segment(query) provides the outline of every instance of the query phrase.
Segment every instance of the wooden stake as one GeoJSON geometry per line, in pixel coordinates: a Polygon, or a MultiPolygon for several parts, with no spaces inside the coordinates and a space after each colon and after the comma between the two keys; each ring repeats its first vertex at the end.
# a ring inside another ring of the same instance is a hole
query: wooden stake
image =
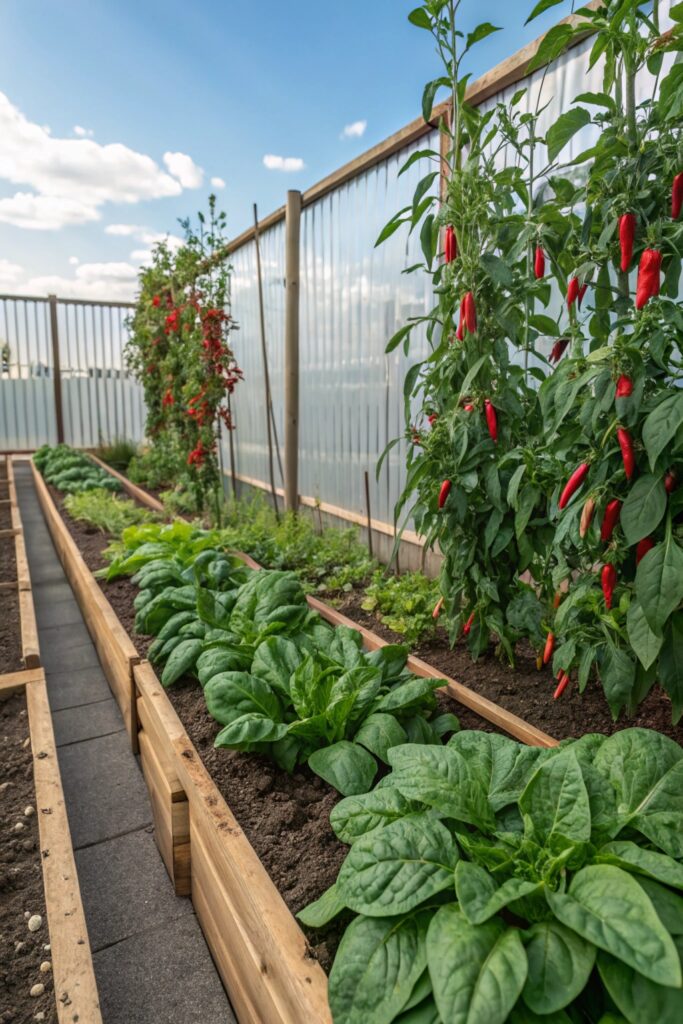
{"type": "Polygon", "coordinates": [[[364,479],[366,506],[367,518],[368,549],[371,560],[374,557],[373,552],[372,529],[372,523],[370,499],[369,478],[368,470],[364,470],[364,479]]]}
{"type": "Polygon", "coordinates": [[[266,335],[260,244],[260,237],[258,227],[258,217],[257,204],[253,203],[254,227],[254,237],[256,256],[260,324],[261,346],[263,362],[265,394],[265,404],[269,466],[269,476],[273,503],[276,517],[279,522],[279,512],[274,473],[272,423],[272,405],[266,335]]]}
{"type": "Polygon", "coordinates": [[[286,217],[286,278],[284,403],[285,407],[285,507],[296,512],[298,504],[299,355],[299,292],[301,192],[290,190],[287,194],[286,217]]]}
{"type": "Polygon", "coordinates": [[[50,294],[48,298],[50,314],[50,319],[52,354],[54,390],[55,413],[57,437],[58,443],[63,443],[65,438],[64,427],[61,382],[60,355],[58,328],[58,301],[56,295],[50,294]]]}

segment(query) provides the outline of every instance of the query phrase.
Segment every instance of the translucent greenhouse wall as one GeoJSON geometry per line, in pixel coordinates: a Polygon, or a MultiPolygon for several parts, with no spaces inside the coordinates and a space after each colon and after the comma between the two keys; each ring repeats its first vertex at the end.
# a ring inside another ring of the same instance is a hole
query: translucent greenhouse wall
{"type": "MultiPolygon", "coordinates": [[[[78,447],[91,447],[120,438],[142,441],[144,432],[145,414],[141,388],[129,375],[125,367],[124,350],[128,335],[125,321],[130,310],[123,305],[60,300],[56,306],[64,432],[65,442],[78,447]]],[[[57,441],[57,421],[55,399],[53,347],[49,300],[4,296],[0,301],[0,450],[26,450],[57,441]]]]}

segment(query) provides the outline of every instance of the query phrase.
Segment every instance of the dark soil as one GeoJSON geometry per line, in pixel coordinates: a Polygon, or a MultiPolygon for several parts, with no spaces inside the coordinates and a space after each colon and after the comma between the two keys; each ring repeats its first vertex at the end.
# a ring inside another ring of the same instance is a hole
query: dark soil
{"type": "Polygon", "coordinates": [[[39,1012],[46,1023],[57,1021],[51,970],[40,971],[41,964],[50,963],[51,957],[44,895],[30,745],[26,744],[29,734],[25,696],[16,694],[0,702],[0,863],[0,1024],[32,1024],[39,1012]],[[36,931],[29,931],[28,918],[38,914],[43,921],[36,931]],[[30,989],[39,984],[44,986],[44,994],[33,997],[30,989]],[[19,831],[14,831],[17,824],[23,825],[19,831]],[[25,814],[30,807],[34,813],[25,814]]]}
{"type": "MultiPolygon", "coordinates": [[[[23,666],[19,601],[17,590],[0,590],[0,675],[21,670],[23,666]]],[[[14,538],[0,538],[0,582],[8,582],[16,580],[16,563],[14,538]]],[[[0,505],[0,510],[9,507],[0,505]]]]}
{"type": "MultiPolygon", "coordinates": [[[[445,630],[439,629],[435,637],[415,647],[413,653],[457,681],[508,710],[557,739],[580,736],[590,732],[610,734],[622,729],[636,726],[654,729],[683,744],[683,721],[673,727],[671,720],[671,701],[659,687],[654,688],[631,719],[622,714],[615,723],[599,683],[592,679],[581,696],[574,682],[557,701],[552,698],[556,684],[549,670],[537,671],[535,662],[536,657],[529,645],[519,645],[515,669],[501,663],[491,652],[474,663],[464,643],[451,650],[445,630]]],[[[359,624],[371,629],[388,641],[401,642],[402,638],[382,624],[379,619],[361,608],[362,594],[355,592],[338,604],[339,610],[359,624]]]]}
{"type": "MultiPolygon", "coordinates": [[[[0,530],[11,529],[11,510],[9,504],[0,504],[0,530]]],[[[0,493],[0,500],[7,497],[7,488],[3,488],[5,493],[0,493]]],[[[3,490],[0,486],[0,492],[2,491],[3,490]]]]}

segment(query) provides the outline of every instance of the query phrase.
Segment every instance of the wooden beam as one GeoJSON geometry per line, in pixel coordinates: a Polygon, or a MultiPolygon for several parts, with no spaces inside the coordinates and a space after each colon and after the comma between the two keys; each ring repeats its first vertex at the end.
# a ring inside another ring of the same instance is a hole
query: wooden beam
{"type": "Polygon", "coordinates": [[[62,397],[59,336],[58,327],[58,300],[56,295],[52,294],[48,296],[52,355],[52,368],[54,387],[54,395],[56,430],[58,443],[63,443],[65,439],[62,397]]]}
{"type": "Polygon", "coordinates": [[[14,692],[18,692],[30,683],[38,682],[44,680],[44,674],[42,669],[33,669],[31,670],[21,670],[17,672],[0,675],[0,693],[7,695],[14,692]]]}
{"type": "Polygon", "coordinates": [[[299,364],[300,246],[301,193],[290,189],[287,194],[285,251],[286,269],[284,364],[284,449],[285,509],[296,512],[298,506],[299,405],[299,364]]]}
{"type": "Polygon", "coordinates": [[[41,670],[40,677],[25,688],[30,731],[43,878],[50,942],[50,953],[58,1021],[63,1024],[79,1021],[89,1024],[101,1024],[102,1020],[89,940],[74,857],[44,675],[41,670]]]}

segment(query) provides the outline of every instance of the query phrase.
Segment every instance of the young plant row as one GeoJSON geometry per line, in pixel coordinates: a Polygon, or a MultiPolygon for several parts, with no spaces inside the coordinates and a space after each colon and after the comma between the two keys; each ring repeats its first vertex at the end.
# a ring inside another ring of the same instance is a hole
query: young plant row
{"type": "MultiPolygon", "coordinates": [[[[593,33],[587,63],[604,68],[601,92],[585,92],[541,134],[538,128],[551,92],[544,77],[535,105],[525,109],[526,89],[484,111],[467,105],[463,63],[476,43],[497,29],[486,22],[464,35],[465,0],[428,0],[409,15],[415,25],[433,35],[446,72],[425,88],[424,115],[429,120],[437,90],[449,88],[451,116],[440,121],[448,155],[421,150],[408,160],[430,159],[435,167],[417,186],[413,204],[390,221],[380,241],[406,223],[420,232],[424,261],[418,268],[432,275],[437,304],[430,314],[410,321],[388,344],[407,346],[418,323],[427,331],[428,355],[409,370],[405,383],[409,475],[396,515],[408,508],[419,531],[445,554],[441,586],[452,641],[464,635],[475,658],[497,637],[500,655],[513,662],[517,640],[529,639],[558,675],[557,697],[574,678],[582,692],[592,674],[598,675],[614,716],[637,707],[657,681],[670,695],[674,722],[683,714],[683,492],[683,405],[680,301],[683,182],[680,116],[683,105],[682,65],[669,56],[682,50],[683,4],[672,5],[673,28],[660,32],[657,7],[634,0],[608,0],[596,9],[582,8],[579,24],[560,24],[545,36],[530,71],[558,57],[579,33],[593,33]],[[592,129],[593,144],[565,164],[560,158],[578,131],[592,129]],[[643,102],[635,104],[636,79],[647,86],[643,102]]],[[[542,2],[531,17],[557,4],[542,2]]]]}
{"type": "Polygon", "coordinates": [[[85,455],[63,444],[53,447],[46,445],[40,448],[34,455],[34,462],[46,481],[65,494],[73,494],[91,491],[96,489],[116,492],[120,490],[120,484],[108,473],[97,466],[85,455]]]}
{"type": "Polygon", "coordinates": [[[363,650],[361,633],[348,627],[332,628],[309,608],[302,585],[293,572],[247,569],[241,561],[215,546],[220,535],[178,521],[169,525],[151,524],[126,529],[109,568],[101,573],[108,579],[129,575],[141,590],[135,600],[137,632],[157,637],[149,651],[150,661],[163,667],[161,683],[169,687],[183,676],[194,676],[202,687],[208,711],[221,726],[215,746],[265,754],[288,772],[303,762],[345,796],[368,791],[391,746],[408,742],[440,744],[442,736],[460,728],[453,714],[438,714],[434,691],[439,681],[415,677],[406,670],[407,648],[394,644],[370,653],[363,650]]]}

